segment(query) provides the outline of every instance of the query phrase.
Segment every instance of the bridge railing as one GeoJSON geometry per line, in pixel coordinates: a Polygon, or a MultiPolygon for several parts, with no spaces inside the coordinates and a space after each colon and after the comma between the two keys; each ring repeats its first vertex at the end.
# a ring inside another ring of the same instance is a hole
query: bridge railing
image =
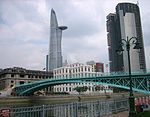
{"type": "MultiPolygon", "coordinates": [[[[112,76],[122,76],[130,74],[127,72],[129,71],[125,72],[119,71],[121,72],[115,72],[107,73],[97,72],[93,73],[95,72],[91,73],[86,73],[83,75],[84,74],[81,75],[77,74],[73,74],[69,76],[65,77],[66,76],[62,77],[57,77],[59,76],[56,77],[50,78],[54,80],[59,79],[68,79],[77,78],[81,78],[94,77],[92,78],[97,77],[112,76]]],[[[150,74],[150,70],[147,70],[146,72],[142,70],[138,70],[140,71],[132,71],[131,75],[132,73],[132,75],[145,74],[150,74]]]]}
{"type": "Polygon", "coordinates": [[[75,74],[77,75],[72,75],[68,77],[69,76],[65,77],[66,76],[62,77],[59,77],[59,76],[51,78],[52,80],[63,79],[67,79],[80,78],[85,78],[89,77],[87,78],[92,77],[90,78],[98,77],[111,76],[116,76],[120,75],[118,76],[122,75],[126,75],[129,73],[125,72],[115,72],[107,73],[97,72],[95,73],[86,73],[83,75],[79,75],[75,74]]]}
{"type": "MultiPolygon", "coordinates": [[[[72,74],[67,76],[61,77],[63,76],[58,77],[60,76],[56,76],[52,78],[49,78],[52,80],[61,79],[65,79],[78,78],[82,78],[86,77],[84,78],[90,77],[94,77],[92,78],[97,77],[112,76],[119,76],[128,75],[129,74],[127,70],[127,72],[118,71],[120,72],[106,72],[108,73],[97,72],[85,73],[84,75],[82,74],[83,75],[76,74],[72,74]]],[[[132,73],[132,75],[145,74],[150,74],[150,69],[145,70],[147,71],[140,70],[136,71],[132,71],[131,75],[132,73]]],[[[45,79],[44,81],[49,80],[50,79],[45,79]]],[[[26,83],[23,85],[28,84],[30,83],[26,83]]],[[[38,82],[40,81],[36,81],[34,82],[38,82]]]]}
{"type": "Polygon", "coordinates": [[[77,102],[68,104],[50,105],[35,106],[31,107],[26,107],[12,108],[11,111],[10,117],[75,117],[79,116],[86,117],[96,117],[110,114],[119,112],[128,110],[129,105],[128,103],[128,99],[125,98],[125,99],[112,100],[98,101],[81,102],[77,102]]]}

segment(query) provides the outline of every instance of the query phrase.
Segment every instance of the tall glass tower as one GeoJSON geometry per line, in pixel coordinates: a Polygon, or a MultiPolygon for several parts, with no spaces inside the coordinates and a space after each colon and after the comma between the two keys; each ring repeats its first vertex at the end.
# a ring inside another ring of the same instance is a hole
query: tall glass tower
{"type": "Polygon", "coordinates": [[[108,49],[109,53],[110,69],[111,72],[118,71],[128,71],[128,64],[127,57],[127,53],[124,51],[122,55],[118,55],[116,52],[119,46],[119,41],[120,43],[121,39],[126,39],[128,35],[129,38],[134,37],[135,37],[139,40],[138,41],[142,47],[142,48],[139,53],[139,51],[132,49],[130,49],[131,56],[130,57],[131,63],[131,67],[132,71],[146,70],[146,66],[144,48],[143,38],[142,29],[140,15],[139,7],[137,4],[129,3],[119,3],[116,7],[116,13],[110,13],[107,17],[107,29],[108,49]]]}
{"type": "Polygon", "coordinates": [[[51,71],[56,68],[62,67],[62,53],[61,46],[62,34],[62,30],[64,30],[68,28],[65,26],[58,26],[58,24],[55,12],[52,8],[51,12],[50,27],[50,38],[49,49],[49,53],[47,59],[48,57],[48,71],[51,71]]]}

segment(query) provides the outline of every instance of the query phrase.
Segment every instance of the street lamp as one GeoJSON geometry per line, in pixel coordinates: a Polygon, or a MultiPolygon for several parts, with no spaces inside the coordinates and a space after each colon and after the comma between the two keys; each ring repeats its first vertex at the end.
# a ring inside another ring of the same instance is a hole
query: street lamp
{"type": "Polygon", "coordinates": [[[118,50],[115,51],[118,53],[122,53],[124,51],[124,47],[127,51],[128,57],[128,64],[129,74],[130,88],[129,104],[130,108],[129,113],[129,117],[134,117],[136,115],[135,106],[135,101],[134,103],[135,98],[133,93],[132,84],[133,86],[132,79],[131,71],[130,58],[130,49],[131,45],[134,45],[133,49],[141,49],[141,48],[137,39],[137,37],[131,37],[130,40],[127,36],[127,40],[123,39],[121,39],[121,41],[120,46],[118,50]]]}

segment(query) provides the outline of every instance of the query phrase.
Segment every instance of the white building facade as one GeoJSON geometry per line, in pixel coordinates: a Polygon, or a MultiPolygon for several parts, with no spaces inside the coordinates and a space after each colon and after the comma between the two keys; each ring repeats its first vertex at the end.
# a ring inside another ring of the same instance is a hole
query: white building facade
{"type": "MultiPolygon", "coordinates": [[[[101,72],[94,72],[96,71],[92,68],[94,67],[90,65],[86,65],[79,63],[75,63],[70,65],[69,65],[55,69],[53,71],[53,77],[56,79],[67,78],[65,79],[76,78],[90,77],[95,76],[101,76],[104,74],[101,72]]],[[[54,86],[54,92],[65,92],[71,94],[78,94],[78,92],[73,89],[78,86],[78,87],[87,86],[88,88],[88,89],[84,94],[102,93],[106,93],[107,92],[111,93],[113,92],[111,88],[110,87],[105,85],[106,86],[99,85],[95,83],[87,82],[82,82],[84,83],[79,82],[77,83],[73,83],[58,85],[54,86]],[[95,89],[96,85],[97,86],[101,87],[101,90],[97,91],[95,89]]]]}

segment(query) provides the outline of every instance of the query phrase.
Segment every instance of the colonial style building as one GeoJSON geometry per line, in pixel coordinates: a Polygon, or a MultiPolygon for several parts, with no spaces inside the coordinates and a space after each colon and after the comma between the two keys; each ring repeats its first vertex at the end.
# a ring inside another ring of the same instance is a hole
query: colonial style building
{"type": "MultiPolygon", "coordinates": [[[[76,63],[69,65],[55,69],[53,70],[53,74],[55,79],[62,79],[67,78],[65,79],[87,77],[102,76],[103,74],[103,72],[98,72],[94,71],[97,70],[92,68],[94,67],[90,65],[86,65],[79,63],[76,63]]],[[[70,94],[77,94],[77,93],[74,89],[75,87],[80,86],[87,86],[88,88],[88,90],[84,93],[88,94],[97,93],[112,92],[112,90],[107,86],[99,86],[104,88],[100,88],[103,90],[97,91],[96,92],[95,87],[100,85],[98,85],[94,83],[86,82],[84,83],[71,83],[60,85],[58,85],[54,86],[54,92],[66,92],[70,94]]]]}
{"type": "Polygon", "coordinates": [[[14,86],[18,84],[21,84],[28,83],[44,79],[52,78],[53,76],[52,72],[41,71],[37,70],[28,70],[23,68],[17,67],[14,67],[12,68],[1,69],[0,72],[0,90],[6,90],[13,87],[14,86]]]}

